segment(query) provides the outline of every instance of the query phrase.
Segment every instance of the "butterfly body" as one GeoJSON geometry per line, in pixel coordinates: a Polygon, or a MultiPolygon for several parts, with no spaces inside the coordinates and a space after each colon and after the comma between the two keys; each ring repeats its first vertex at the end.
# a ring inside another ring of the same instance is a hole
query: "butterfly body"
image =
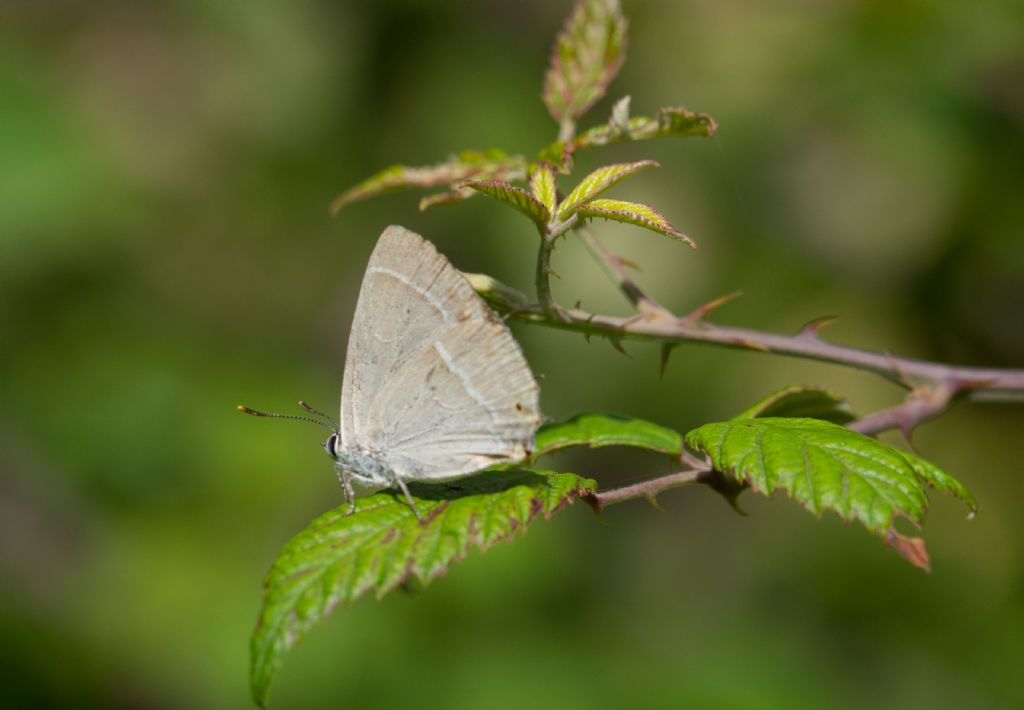
{"type": "Polygon", "coordinates": [[[342,476],[347,472],[356,491],[362,495],[367,495],[383,489],[395,483],[396,473],[384,460],[384,453],[345,448],[340,444],[340,437],[335,433],[323,444],[342,476]]]}

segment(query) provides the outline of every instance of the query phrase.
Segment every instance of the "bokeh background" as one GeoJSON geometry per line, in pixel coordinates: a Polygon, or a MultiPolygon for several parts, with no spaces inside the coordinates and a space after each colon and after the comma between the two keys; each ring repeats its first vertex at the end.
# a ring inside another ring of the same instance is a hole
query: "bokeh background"
{"type": "MultiPolygon", "coordinates": [[[[0,0],[0,707],[247,708],[248,639],[259,605],[261,579],[280,547],[313,516],[341,502],[336,482],[313,428],[242,417],[235,404],[289,411],[297,399],[336,408],[346,337],[363,266],[382,227],[397,222],[427,235],[458,265],[530,290],[535,234],[518,214],[482,198],[420,214],[415,193],[389,195],[329,218],[326,206],[338,192],[388,163],[428,164],[466,146],[533,153],[557,133],[538,97],[550,44],[570,2],[153,1],[0,0]]],[[[271,694],[276,707],[821,707],[1021,707],[1024,703],[1023,407],[965,405],[917,431],[916,445],[974,489],[982,512],[969,523],[955,501],[936,499],[925,531],[936,572],[925,576],[856,526],[815,519],[786,501],[744,498],[745,519],[704,489],[669,492],[660,513],[639,502],[610,509],[603,526],[581,505],[459,566],[425,590],[342,608],[288,657],[271,694]]],[[[965,364],[1024,367],[1024,6],[1013,0],[968,3],[832,0],[625,1],[632,45],[622,74],[582,126],[604,121],[613,98],[629,93],[636,114],[679,103],[717,117],[718,137],[618,146],[580,156],[577,175],[603,162],[655,157],[665,165],[617,187],[616,196],[650,201],[701,244],[697,252],[631,227],[597,225],[606,243],[638,263],[650,292],[679,311],[738,288],[747,295],[720,311],[720,321],[787,332],[825,313],[843,316],[826,333],[836,341],[965,364]]],[[[681,429],[729,416],[778,386],[799,382],[831,386],[867,412],[893,403],[901,392],[877,378],[831,366],[696,346],[678,348],[666,378],[659,380],[656,348],[634,344],[627,359],[603,342],[516,325],[552,418],[597,409],[645,417],[681,429]]],[[[626,314],[622,300],[582,249],[568,241],[555,258],[561,302],[626,314]]],[[[603,450],[548,461],[612,485],[662,471],[662,460],[603,450]]]]}

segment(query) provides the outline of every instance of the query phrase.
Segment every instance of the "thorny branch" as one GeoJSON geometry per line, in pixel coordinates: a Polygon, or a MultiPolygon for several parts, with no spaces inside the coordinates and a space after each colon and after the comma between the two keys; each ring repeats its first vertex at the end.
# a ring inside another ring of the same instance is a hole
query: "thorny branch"
{"type": "Polygon", "coordinates": [[[676,472],[623,487],[593,493],[588,500],[594,508],[599,511],[610,505],[644,497],[653,504],[657,505],[656,496],[665,490],[693,483],[700,483],[713,474],[710,468],[687,468],[676,472]]]}
{"type": "MultiPolygon", "coordinates": [[[[628,339],[657,342],[670,347],[685,343],[703,343],[739,349],[760,351],[836,364],[874,373],[911,391],[906,403],[869,417],[862,431],[870,433],[897,427],[904,430],[940,413],[956,400],[985,401],[1024,401],[1024,370],[959,366],[903,357],[832,343],[821,338],[818,331],[832,319],[814,320],[795,334],[789,335],[712,323],[705,318],[710,310],[726,300],[722,298],[700,306],[688,315],[679,317],[644,293],[625,271],[623,259],[610,253],[589,234],[584,234],[584,241],[601,261],[628,299],[641,312],[628,318],[591,313],[580,308],[558,309],[558,317],[551,318],[540,306],[520,308],[507,316],[546,326],[608,338],[614,342],[628,339]]],[[[550,269],[550,248],[541,247],[543,263],[550,269]]]]}
{"type": "Polygon", "coordinates": [[[839,345],[822,340],[815,335],[800,334],[791,336],[750,329],[713,324],[706,321],[688,323],[683,319],[670,320],[638,318],[623,318],[590,313],[580,309],[564,311],[565,319],[557,322],[545,319],[538,309],[526,308],[512,315],[519,319],[557,328],[617,339],[647,340],[675,345],[690,342],[705,343],[740,349],[762,351],[843,365],[874,373],[907,388],[915,387],[907,380],[934,385],[952,385],[972,401],[1024,401],[1024,370],[956,366],[909,358],[901,358],[853,347],[839,345]]]}

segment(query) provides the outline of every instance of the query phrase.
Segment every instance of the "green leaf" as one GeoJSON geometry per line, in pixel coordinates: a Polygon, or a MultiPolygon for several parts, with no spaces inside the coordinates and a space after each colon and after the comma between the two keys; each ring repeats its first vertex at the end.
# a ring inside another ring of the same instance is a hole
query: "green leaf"
{"type": "Polygon", "coordinates": [[[734,420],[761,417],[800,417],[826,420],[838,424],[846,424],[858,418],[856,414],[846,400],[824,389],[801,385],[794,385],[775,391],[732,419],[734,420]]]}
{"type": "Polygon", "coordinates": [[[571,144],[560,140],[550,144],[540,151],[537,156],[538,161],[552,165],[557,171],[563,174],[568,174],[571,161],[571,154],[572,148],[571,144]]]}
{"type": "Polygon", "coordinates": [[[717,124],[711,116],[676,107],[666,107],[658,110],[653,117],[635,116],[623,122],[622,109],[616,114],[615,108],[607,124],[594,127],[578,135],[572,140],[570,151],[617,143],[645,140],[665,137],[712,136],[717,129],[717,124]]]}
{"type": "MultiPolygon", "coordinates": [[[[471,178],[483,180],[496,179],[525,179],[527,167],[527,159],[517,155],[509,155],[496,149],[486,151],[463,151],[441,163],[430,166],[413,167],[402,165],[390,166],[342,193],[332,202],[331,211],[335,214],[349,204],[388,192],[414,187],[434,187],[440,185],[449,186],[454,193],[459,183],[471,178]]],[[[421,202],[421,209],[445,201],[454,201],[466,195],[453,197],[451,193],[444,193],[444,197],[427,198],[426,207],[421,202]]]]}
{"type": "Polygon", "coordinates": [[[418,207],[421,212],[435,206],[451,204],[465,200],[475,194],[473,190],[462,188],[428,195],[421,198],[418,207]]]}
{"type": "Polygon", "coordinates": [[[625,57],[627,21],[621,13],[618,0],[580,0],[557,37],[544,84],[543,99],[555,121],[576,120],[605,94],[608,85],[617,73],[625,57]]]}
{"type": "Polygon", "coordinates": [[[358,500],[355,514],[347,515],[344,506],[321,515],[284,547],[266,578],[262,610],[251,643],[250,685],[255,701],[261,705],[265,704],[271,680],[286,651],[300,641],[313,626],[326,618],[339,603],[348,603],[372,590],[379,598],[413,577],[425,584],[444,573],[453,562],[463,559],[473,547],[484,550],[499,541],[509,539],[540,515],[546,519],[576,497],[593,493],[596,483],[572,474],[519,469],[488,471],[449,485],[410,485],[423,521],[418,521],[400,493],[384,492],[358,500]]]}
{"type": "Polygon", "coordinates": [[[614,106],[608,123],[593,127],[581,133],[571,140],[552,142],[539,153],[538,159],[550,162],[562,172],[566,172],[573,154],[579,150],[612,144],[666,137],[713,136],[718,127],[712,116],[672,107],[659,109],[653,117],[640,116],[623,118],[628,106],[622,106],[628,96],[614,106]]]}
{"type": "Polygon", "coordinates": [[[680,454],[682,450],[682,437],[678,432],[644,420],[610,414],[584,413],[563,422],[548,424],[541,427],[536,436],[536,456],[573,446],[585,445],[594,448],[609,446],[632,446],[674,455],[680,454]]]}
{"type": "Polygon", "coordinates": [[[968,518],[973,518],[977,511],[977,504],[972,494],[956,479],[932,463],[913,453],[900,450],[901,454],[914,469],[918,477],[934,488],[951,494],[961,500],[967,505],[969,512],[968,518]]]}
{"type": "Polygon", "coordinates": [[[470,188],[506,204],[523,213],[539,226],[543,227],[550,220],[550,214],[547,208],[531,194],[523,189],[503,181],[469,181],[461,184],[466,188],[470,188]]]}
{"type": "Polygon", "coordinates": [[[591,201],[598,195],[624,179],[650,167],[660,167],[660,164],[652,160],[643,160],[630,163],[615,164],[604,166],[595,170],[584,178],[569,194],[563,201],[559,207],[558,214],[559,219],[563,220],[569,217],[580,204],[591,201]]]}
{"type": "Polygon", "coordinates": [[[530,186],[533,197],[545,207],[549,214],[554,214],[557,204],[557,188],[553,170],[551,165],[543,162],[537,165],[530,179],[530,186]]]}
{"type": "Polygon", "coordinates": [[[931,464],[913,460],[906,454],[877,440],[819,418],[771,418],[735,419],[728,422],[707,424],[686,434],[687,445],[708,455],[715,469],[750,485],[752,489],[767,496],[781,490],[817,516],[829,509],[845,520],[856,520],[895,548],[911,563],[927,569],[929,560],[923,542],[917,538],[905,538],[894,529],[894,518],[900,515],[918,526],[923,524],[928,505],[924,482],[970,497],[960,484],[931,464]]]}
{"type": "Polygon", "coordinates": [[[592,218],[597,217],[635,225],[645,228],[687,243],[692,247],[696,246],[692,239],[679,231],[658,211],[651,207],[643,204],[617,200],[599,199],[582,204],[575,211],[582,217],[592,218]]]}

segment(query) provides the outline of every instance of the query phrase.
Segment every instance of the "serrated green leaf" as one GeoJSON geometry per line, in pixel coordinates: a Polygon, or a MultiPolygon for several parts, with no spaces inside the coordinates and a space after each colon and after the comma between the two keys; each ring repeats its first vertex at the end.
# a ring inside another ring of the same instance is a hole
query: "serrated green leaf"
{"type": "Polygon", "coordinates": [[[767,396],[743,412],[733,418],[733,420],[761,417],[800,417],[826,420],[838,424],[847,424],[859,417],[846,400],[824,389],[802,385],[792,385],[779,390],[767,396]]]}
{"type": "Polygon", "coordinates": [[[877,440],[846,428],[820,419],[766,417],[707,424],[688,433],[685,438],[687,445],[708,455],[715,469],[750,485],[752,489],[768,496],[781,490],[817,516],[830,509],[844,520],[856,520],[898,550],[911,563],[927,569],[928,561],[923,542],[916,538],[906,538],[895,531],[894,522],[896,516],[904,517],[919,526],[924,523],[928,502],[923,483],[941,480],[943,489],[952,490],[951,478],[921,466],[910,462],[906,454],[877,440]]]}
{"type": "Polygon", "coordinates": [[[889,528],[895,512],[901,512],[917,523],[923,522],[927,500],[912,468],[899,452],[876,440],[832,423],[809,418],[755,418],[705,425],[687,434],[685,443],[710,456],[714,468],[747,483],[756,491],[768,495],[781,489],[818,516],[830,508],[846,520],[857,519],[874,532],[889,528]]]}
{"type": "Polygon", "coordinates": [[[537,224],[542,227],[550,220],[550,214],[547,208],[531,194],[523,189],[504,181],[469,181],[461,184],[463,186],[475,190],[514,208],[524,214],[537,224]]]}
{"type": "Polygon", "coordinates": [[[627,22],[621,12],[618,0],[580,0],[557,37],[549,66],[545,76],[543,99],[552,116],[558,121],[577,119],[605,94],[608,85],[617,73],[625,57],[627,22]]]}
{"type": "Polygon", "coordinates": [[[509,539],[540,515],[546,519],[576,497],[594,492],[596,483],[572,474],[537,470],[515,469],[484,472],[450,485],[410,485],[423,521],[418,521],[400,494],[385,492],[358,500],[355,514],[347,515],[344,506],[321,515],[284,547],[266,578],[262,611],[251,642],[251,689],[257,704],[265,704],[271,680],[286,651],[300,641],[307,631],[328,616],[339,603],[348,603],[372,590],[379,598],[411,577],[426,583],[444,573],[452,562],[463,559],[473,547],[484,550],[499,540],[509,539]]]}
{"type": "Polygon", "coordinates": [[[538,154],[538,159],[550,162],[562,172],[566,172],[573,156],[576,151],[605,145],[667,137],[713,136],[718,127],[712,116],[671,107],[659,109],[653,117],[637,116],[628,118],[623,126],[622,117],[623,109],[616,105],[607,123],[588,129],[570,140],[552,142],[538,154]]]}
{"type": "Polygon", "coordinates": [[[973,517],[977,511],[977,503],[973,496],[962,483],[932,463],[913,453],[900,450],[899,452],[908,462],[912,466],[919,477],[933,488],[947,492],[962,500],[967,505],[969,512],[969,517],[973,517]]]}
{"type": "Polygon", "coordinates": [[[570,152],[583,149],[617,143],[645,140],[667,137],[712,136],[717,129],[717,124],[711,116],[676,107],[666,107],[658,110],[653,117],[637,116],[629,118],[623,126],[621,115],[617,116],[614,111],[607,124],[596,126],[581,133],[571,141],[570,152]]]}
{"type": "MultiPolygon", "coordinates": [[[[525,178],[528,163],[522,156],[508,155],[496,148],[486,151],[465,150],[443,162],[430,166],[413,167],[402,165],[390,166],[342,193],[332,202],[331,211],[335,214],[349,204],[385,193],[413,187],[433,187],[441,185],[449,186],[456,193],[458,184],[470,178],[483,180],[496,179],[508,180],[525,178]]],[[[442,202],[445,198],[435,197],[434,201],[428,200],[426,207],[442,202]]],[[[452,193],[443,193],[448,198],[452,193]]]]}
{"type": "Polygon", "coordinates": [[[696,246],[692,239],[679,231],[658,211],[647,205],[619,200],[597,199],[579,205],[575,210],[581,217],[592,218],[602,218],[642,227],[684,242],[694,247],[696,246]]]}
{"type": "Polygon", "coordinates": [[[596,196],[628,177],[648,168],[661,166],[654,160],[643,160],[630,163],[615,164],[604,166],[595,170],[585,177],[569,194],[562,202],[558,209],[558,218],[563,220],[569,217],[580,204],[593,201],[596,196]]]}
{"type": "Polygon", "coordinates": [[[427,195],[420,199],[418,209],[422,212],[432,207],[456,203],[467,199],[473,195],[474,191],[467,189],[458,189],[427,195]]]}
{"type": "Polygon", "coordinates": [[[551,165],[543,162],[537,165],[530,179],[530,186],[533,197],[545,207],[549,214],[554,214],[557,204],[557,188],[553,170],[551,165]]]}
{"type": "Polygon", "coordinates": [[[631,446],[676,455],[682,452],[682,435],[678,432],[644,420],[611,414],[585,413],[573,417],[563,422],[548,424],[541,427],[536,436],[536,456],[572,446],[587,446],[594,448],[609,446],[631,446]]]}

